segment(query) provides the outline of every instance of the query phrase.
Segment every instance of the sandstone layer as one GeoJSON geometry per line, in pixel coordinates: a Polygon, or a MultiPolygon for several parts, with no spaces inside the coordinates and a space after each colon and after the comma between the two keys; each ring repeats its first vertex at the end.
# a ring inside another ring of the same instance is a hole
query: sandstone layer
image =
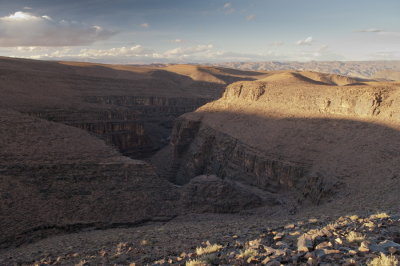
{"type": "Polygon", "coordinates": [[[158,175],[151,164],[130,158],[146,158],[168,143],[173,121],[178,116],[194,109],[219,96],[225,83],[243,79],[254,79],[263,73],[229,72],[224,69],[191,66],[147,67],[103,65],[69,62],[51,62],[0,58],[0,247],[5,247],[24,244],[53,234],[118,227],[130,227],[153,221],[165,221],[182,214],[193,212],[234,212],[263,205],[262,199],[243,188],[228,182],[204,178],[180,188],[158,175]],[[216,200],[205,202],[201,194],[192,194],[193,189],[203,191],[215,186],[213,194],[216,200]]]}
{"type": "MultiPolygon", "coordinates": [[[[399,83],[387,82],[362,81],[345,77],[311,72],[275,72],[260,80],[239,82],[229,85],[221,98],[179,118],[175,125],[169,150],[163,152],[171,154],[165,157],[173,158],[166,164],[158,164],[158,172],[178,184],[187,184],[193,177],[203,174],[215,174],[221,178],[240,182],[273,193],[277,201],[281,195],[286,195],[294,212],[306,204],[322,205],[333,213],[338,209],[358,210],[364,206],[379,209],[397,209],[399,198],[397,191],[400,186],[399,170],[400,146],[400,132],[399,83]]],[[[158,157],[155,164],[162,161],[158,157]]]]}

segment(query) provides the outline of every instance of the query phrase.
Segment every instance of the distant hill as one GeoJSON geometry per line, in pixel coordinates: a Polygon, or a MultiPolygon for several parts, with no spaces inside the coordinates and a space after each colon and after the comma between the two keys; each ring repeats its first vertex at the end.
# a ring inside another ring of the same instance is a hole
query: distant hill
{"type": "Polygon", "coordinates": [[[364,78],[374,78],[376,73],[383,71],[400,71],[400,61],[322,61],[300,62],[291,61],[285,62],[280,62],[271,61],[267,62],[231,62],[215,64],[215,65],[243,70],[260,71],[287,70],[314,71],[355,77],[364,78]]]}

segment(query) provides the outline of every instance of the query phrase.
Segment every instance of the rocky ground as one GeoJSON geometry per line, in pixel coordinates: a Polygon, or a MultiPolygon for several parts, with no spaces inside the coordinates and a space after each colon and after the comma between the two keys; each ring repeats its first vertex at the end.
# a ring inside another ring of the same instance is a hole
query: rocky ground
{"type": "Polygon", "coordinates": [[[373,215],[360,217],[356,215],[339,217],[336,221],[325,218],[313,218],[290,223],[283,222],[279,227],[277,222],[272,227],[249,223],[249,228],[236,228],[237,221],[231,221],[231,229],[228,222],[225,228],[210,228],[210,234],[198,234],[196,243],[188,240],[196,237],[192,234],[207,223],[206,219],[197,217],[197,226],[188,222],[176,221],[168,225],[148,225],[132,229],[114,229],[102,234],[103,239],[98,238],[98,232],[81,233],[79,238],[73,235],[67,236],[59,236],[52,239],[47,239],[35,244],[12,251],[0,253],[0,265],[193,265],[367,265],[396,265],[395,261],[400,259],[400,215],[389,215],[385,213],[381,213],[373,215]],[[386,259],[393,260],[392,264],[376,264],[377,259],[386,259]],[[67,246],[65,242],[67,237],[71,246],[67,246]],[[79,240],[83,241],[80,250],[78,244],[79,240]],[[170,226],[174,223],[181,226],[170,226]],[[70,240],[75,237],[75,242],[70,240]],[[92,237],[97,234],[97,238],[92,237]]]}

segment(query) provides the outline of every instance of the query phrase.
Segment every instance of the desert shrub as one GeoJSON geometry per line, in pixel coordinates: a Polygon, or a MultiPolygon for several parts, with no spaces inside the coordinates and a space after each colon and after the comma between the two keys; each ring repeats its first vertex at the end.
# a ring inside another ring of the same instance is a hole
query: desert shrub
{"type": "Polygon", "coordinates": [[[380,256],[375,258],[369,262],[368,261],[368,266],[395,266],[399,265],[399,262],[396,257],[392,255],[386,256],[385,254],[381,253],[380,256]]]}
{"type": "Polygon", "coordinates": [[[382,212],[383,213],[378,213],[370,216],[370,219],[383,219],[391,217],[386,213],[382,212]]]}
{"type": "Polygon", "coordinates": [[[240,255],[243,259],[245,259],[249,258],[253,256],[257,256],[258,254],[259,253],[255,250],[250,248],[248,248],[244,250],[241,250],[240,255]]]}
{"type": "Polygon", "coordinates": [[[204,254],[208,254],[216,252],[222,249],[223,247],[222,245],[214,244],[212,245],[208,245],[205,247],[197,247],[196,250],[196,254],[199,256],[204,254]]]}
{"type": "Polygon", "coordinates": [[[365,235],[362,234],[357,232],[351,231],[347,236],[346,238],[348,242],[361,242],[365,240],[365,235]]]}
{"type": "Polygon", "coordinates": [[[186,262],[186,266],[206,266],[207,264],[208,263],[200,259],[193,259],[195,260],[190,260],[186,262]]]}

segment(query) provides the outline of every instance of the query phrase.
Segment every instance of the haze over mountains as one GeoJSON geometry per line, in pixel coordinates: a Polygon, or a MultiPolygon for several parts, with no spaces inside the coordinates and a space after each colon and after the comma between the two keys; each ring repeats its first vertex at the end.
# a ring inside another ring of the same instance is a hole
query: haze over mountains
{"type": "Polygon", "coordinates": [[[350,76],[364,78],[373,78],[393,80],[399,80],[400,66],[400,61],[313,61],[303,62],[281,61],[283,62],[275,61],[269,62],[234,62],[220,63],[215,65],[225,67],[238,69],[242,70],[261,71],[288,70],[313,71],[327,73],[350,76]]]}

